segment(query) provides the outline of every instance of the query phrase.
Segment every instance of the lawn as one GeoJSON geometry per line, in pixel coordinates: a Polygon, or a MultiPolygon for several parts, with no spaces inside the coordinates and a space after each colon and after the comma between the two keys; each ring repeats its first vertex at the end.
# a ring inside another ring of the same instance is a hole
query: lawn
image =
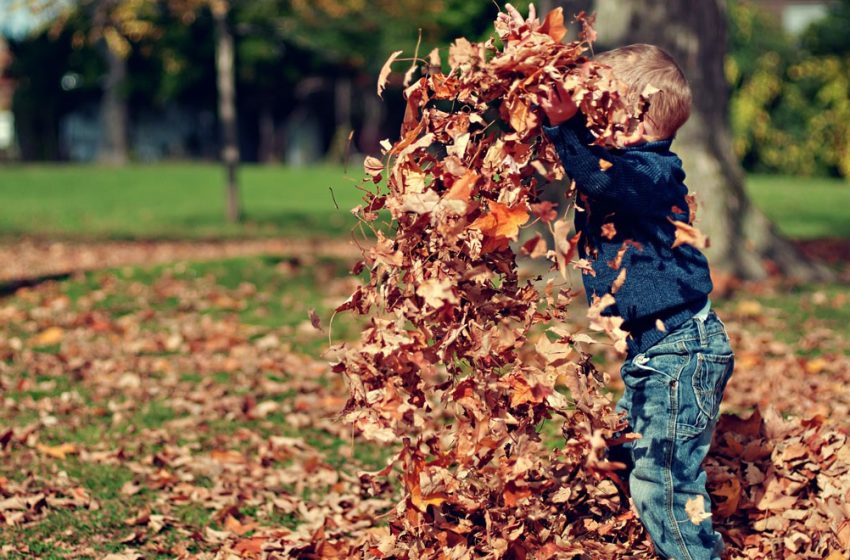
{"type": "Polygon", "coordinates": [[[784,234],[797,239],[834,238],[850,238],[850,182],[834,179],[763,175],[751,175],[748,180],[748,192],[756,206],[762,209],[784,234]]]}
{"type": "MultiPolygon", "coordinates": [[[[223,173],[218,166],[201,164],[165,164],[114,169],[86,166],[13,166],[0,168],[0,235],[26,235],[92,238],[195,238],[340,235],[356,223],[348,211],[362,199],[356,185],[361,175],[359,166],[352,164],[347,173],[340,167],[324,166],[301,168],[243,166],[240,175],[246,219],[242,226],[224,224],[223,173]]],[[[850,224],[846,209],[850,207],[850,184],[839,180],[755,175],[750,178],[748,189],[755,203],[780,225],[782,231],[795,238],[850,237],[850,224]]]]}
{"type": "Polygon", "coordinates": [[[198,164],[168,164],[164,165],[135,165],[116,169],[88,166],[16,166],[0,168],[0,235],[25,235],[120,239],[135,238],[173,239],[179,238],[258,237],[281,235],[335,235],[347,231],[355,222],[348,211],[360,201],[361,193],[356,189],[360,168],[350,169],[347,177],[342,167],[283,168],[244,165],[240,170],[241,196],[244,205],[245,221],[242,225],[227,225],[224,220],[224,201],[223,172],[219,166],[198,164]]]}
{"type": "MultiPolygon", "coordinates": [[[[312,327],[307,311],[314,308],[324,322],[352,288],[348,262],[315,259],[308,267],[296,259],[269,257],[91,272],[63,282],[48,282],[0,300],[0,387],[4,387],[4,406],[0,408],[0,503],[0,558],[103,558],[107,553],[139,551],[147,558],[175,558],[217,549],[228,534],[244,536],[246,548],[257,527],[294,528],[323,512],[330,491],[347,500],[356,489],[356,471],[382,468],[390,450],[367,445],[354,446],[345,426],[329,419],[346,401],[342,377],[330,374],[326,361],[316,359],[328,345],[328,335],[312,327]]],[[[357,333],[350,316],[334,321],[333,337],[351,339],[357,333]]]]}

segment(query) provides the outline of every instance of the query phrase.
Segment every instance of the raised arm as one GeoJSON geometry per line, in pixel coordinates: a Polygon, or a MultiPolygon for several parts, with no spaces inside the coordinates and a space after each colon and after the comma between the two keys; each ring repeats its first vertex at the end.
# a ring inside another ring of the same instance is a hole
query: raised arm
{"type": "Polygon", "coordinates": [[[578,189],[593,199],[604,201],[626,212],[638,214],[666,214],[682,194],[676,184],[685,178],[678,159],[671,153],[667,156],[661,156],[657,152],[632,149],[616,152],[591,144],[594,138],[584,125],[584,116],[579,113],[569,120],[557,126],[549,127],[544,126],[544,131],[554,144],[564,167],[569,176],[575,180],[578,189]]]}

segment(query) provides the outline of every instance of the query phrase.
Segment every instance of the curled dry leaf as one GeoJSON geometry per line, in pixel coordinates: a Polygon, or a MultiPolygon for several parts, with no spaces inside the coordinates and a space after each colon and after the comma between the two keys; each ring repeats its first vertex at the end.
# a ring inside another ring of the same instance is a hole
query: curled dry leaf
{"type": "Polygon", "coordinates": [[[404,52],[400,50],[398,51],[394,51],[383,65],[380,71],[377,83],[377,95],[381,97],[386,86],[391,70],[392,63],[404,52]]]}

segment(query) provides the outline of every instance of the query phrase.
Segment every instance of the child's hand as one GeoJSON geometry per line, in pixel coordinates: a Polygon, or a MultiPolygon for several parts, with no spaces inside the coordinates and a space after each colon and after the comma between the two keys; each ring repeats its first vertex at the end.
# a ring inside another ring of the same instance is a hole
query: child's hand
{"type": "Polygon", "coordinates": [[[529,15],[527,19],[524,19],[518,10],[508,2],[505,6],[506,12],[500,12],[497,17],[496,24],[496,29],[503,41],[518,40],[529,34],[530,30],[538,28],[540,23],[536,15],[536,10],[533,3],[529,5],[529,15]]]}
{"type": "Polygon", "coordinates": [[[578,112],[578,108],[572,98],[571,94],[566,90],[561,82],[555,82],[550,85],[541,87],[540,98],[539,104],[545,113],[547,118],[552,126],[556,126],[572,118],[578,112]]]}

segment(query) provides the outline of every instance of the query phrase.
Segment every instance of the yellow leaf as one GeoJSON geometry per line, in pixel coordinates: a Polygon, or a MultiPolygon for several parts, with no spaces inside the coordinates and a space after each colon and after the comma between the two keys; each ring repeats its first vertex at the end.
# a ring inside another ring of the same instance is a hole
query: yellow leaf
{"type": "Polygon", "coordinates": [[[75,445],[68,443],[64,443],[58,446],[48,446],[40,444],[35,445],[37,449],[44,454],[57,459],[65,459],[67,455],[77,453],[77,449],[75,445]]]}
{"type": "Polygon", "coordinates": [[[825,359],[821,358],[816,358],[806,362],[805,367],[805,371],[809,374],[813,375],[818,374],[824,371],[829,363],[825,359]]]}
{"type": "Polygon", "coordinates": [[[64,330],[60,327],[55,326],[47,328],[32,339],[34,345],[39,346],[49,345],[58,343],[64,338],[64,330]]]}

